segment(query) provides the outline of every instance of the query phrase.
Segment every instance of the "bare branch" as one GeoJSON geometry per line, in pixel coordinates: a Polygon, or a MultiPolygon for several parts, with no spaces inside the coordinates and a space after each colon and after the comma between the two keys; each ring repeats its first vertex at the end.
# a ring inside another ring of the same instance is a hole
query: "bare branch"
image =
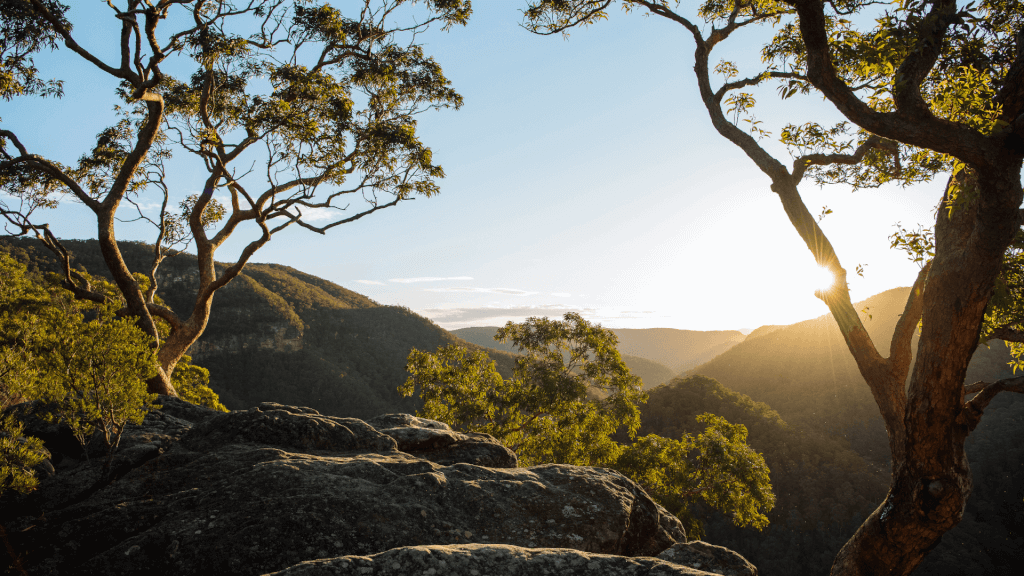
{"type": "Polygon", "coordinates": [[[998,393],[1006,391],[1007,392],[1024,393],[1024,376],[1003,379],[993,383],[977,382],[964,386],[964,394],[978,394],[973,398],[966,402],[961,413],[957,418],[957,422],[968,427],[968,430],[973,430],[980,421],[985,408],[998,393]]]}
{"type": "Polygon", "coordinates": [[[902,381],[906,379],[912,358],[912,352],[911,345],[914,333],[922,316],[924,303],[924,290],[932,262],[928,262],[920,271],[912,287],[903,312],[898,321],[891,340],[889,360],[894,378],[902,381]]]}

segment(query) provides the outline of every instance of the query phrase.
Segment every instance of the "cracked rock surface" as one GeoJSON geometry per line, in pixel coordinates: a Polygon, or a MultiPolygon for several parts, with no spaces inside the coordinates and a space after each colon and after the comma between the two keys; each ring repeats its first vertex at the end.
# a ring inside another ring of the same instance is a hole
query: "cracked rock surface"
{"type": "Polygon", "coordinates": [[[83,460],[67,456],[37,491],[25,497],[5,497],[0,504],[0,520],[16,558],[3,558],[16,564],[14,573],[119,575],[262,574],[286,569],[310,574],[350,572],[302,572],[369,558],[373,574],[427,573],[378,571],[406,560],[379,561],[375,558],[440,558],[446,554],[480,563],[501,557],[534,566],[567,567],[559,574],[700,574],[668,560],[650,558],[686,540],[681,524],[632,481],[611,470],[561,465],[515,468],[515,455],[486,435],[460,434],[440,423],[404,415],[385,415],[368,421],[319,415],[315,410],[267,403],[246,411],[220,413],[161,396],[162,409],[152,412],[140,426],[128,428],[108,467],[106,457],[83,460]],[[583,571],[597,561],[600,569],[583,571]]]}

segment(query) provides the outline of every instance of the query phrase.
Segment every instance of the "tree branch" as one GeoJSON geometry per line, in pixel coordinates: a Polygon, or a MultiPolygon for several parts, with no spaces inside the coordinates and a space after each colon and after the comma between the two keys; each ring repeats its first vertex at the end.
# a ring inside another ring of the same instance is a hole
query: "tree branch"
{"type": "Polygon", "coordinates": [[[977,393],[975,397],[965,403],[961,412],[957,419],[958,423],[967,426],[969,430],[973,430],[980,421],[984,410],[994,397],[999,393],[1005,391],[1019,393],[1024,393],[1024,376],[1004,379],[992,383],[978,382],[964,386],[964,395],[977,393]]]}
{"type": "Polygon", "coordinates": [[[812,165],[844,164],[849,165],[859,164],[870,149],[877,148],[891,151],[896,158],[897,172],[899,168],[898,143],[881,138],[872,134],[868,139],[857,148],[853,154],[813,154],[802,156],[794,160],[793,167],[793,177],[798,185],[807,170],[812,165]]]}
{"type": "Polygon", "coordinates": [[[891,340],[889,360],[892,373],[897,380],[905,381],[908,373],[912,357],[911,345],[915,331],[923,313],[924,299],[924,292],[928,274],[931,267],[931,261],[921,269],[908,297],[903,314],[898,321],[891,340]]]}
{"type": "MultiPolygon", "coordinates": [[[[902,87],[903,108],[893,112],[877,112],[859,98],[838,74],[831,58],[824,6],[820,0],[785,0],[797,9],[801,35],[806,49],[807,61],[807,75],[813,85],[819,90],[849,119],[871,133],[890,139],[952,155],[972,164],[986,165],[988,157],[998,152],[990,139],[963,125],[937,118],[926,109],[922,110],[911,104],[915,93],[919,99],[919,83],[911,87],[902,87]]],[[[900,69],[918,75],[920,68],[928,62],[930,48],[921,45],[922,53],[901,64],[900,69]]],[[[940,0],[936,4],[948,5],[953,0],[940,0]]],[[[935,40],[932,34],[922,44],[935,40]]]]}
{"type": "Polygon", "coordinates": [[[1002,326],[992,330],[990,334],[991,338],[999,339],[1007,342],[1024,343],[1024,331],[1014,329],[1008,326],[1002,326]]]}

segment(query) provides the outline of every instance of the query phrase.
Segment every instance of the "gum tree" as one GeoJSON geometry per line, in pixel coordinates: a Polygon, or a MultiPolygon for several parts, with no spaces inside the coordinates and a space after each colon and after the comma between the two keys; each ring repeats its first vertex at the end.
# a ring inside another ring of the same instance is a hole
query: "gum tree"
{"type": "Polygon", "coordinates": [[[616,350],[617,338],[612,331],[590,323],[576,313],[566,313],[562,320],[533,317],[522,323],[508,323],[497,332],[494,339],[514,345],[520,354],[511,378],[503,379],[484,351],[471,351],[456,345],[440,347],[434,354],[413,349],[408,358],[409,379],[398,389],[405,397],[418,393],[425,405],[418,415],[450,424],[455,430],[489,434],[517,453],[521,466],[553,463],[613,468],[632,479],[682,521],[689,538],[701,538],[704,533],[697,506],[704,505],[729,515],[734,525],[762,529],[769,523],[766,514],[776,504],[764,458],[746,444],[747,428],[706,412],[696,418],[706,429],[696,436],[685,434],[677,440],[651,434],[636,438],[640,423],[639,405],[648,401],[639,377],[632,375],[616,350]],[[613,436],[617,431],[630,439],[629,445],[618,442],[613,436]]]}
{"type": "Polygon", "coordinates": [[[441,67],[416,44],[417,35],[431,26],[465,25],[471,12],[469,0],[364,0],[344,14],[328,3],[309,0],[126,0],[97,3],[88,10],[102,11],[120,32],[105,39],[110,45],[90,47],[80,43],[74,26],[81,4],[72,8],[56,0],[9,0],[0,4],[0,95],[5,99],[47,97],[54,115],[61,115],[62,80],[49,80],[35,58],[42,49],[56,50],[67,64],[99,70],[119,82],[110,102],[116,105],[118,121],[98,134],[75,165],[64,165],[38,152],[41,142],[53,134],[15,133],[0,124],[0,210],[9,233],[36,235],[62,262],[65,286],[77,298],[100,302],[108,299],[71,267],[71,257],[38,212],[68,198],[85,206],[95,215],[99,245],[107,268],[120,294],[121,314],[133,316],[158,350],[160,373],[149,382],[150,392],[175,394],[170,378],[178,361],[206,329],[214,293],[238,275],[256,251],[287,227],[300,227],[319,234],[415,197],[436,195],[443,170],[432,161],[431,150],[416,136],[416,115],[427,110],[460,106],[462,101],[443,74],[441,67]],[[198,277],[194,309],[182,315],[156,303],[157,270],[163,258],[193,243],[197,255],[198,277]],[[115,224],[128,213],[155,226],[153,260],[146,270],[130,270],[119,250],[115,224]],[[171,172],[204,174],[203,193],[188,196],[172,190],[171,172]],[[220,269],[215,264],[216,250],[238,232],[248,240],[236,261],[220,269]],[[156,319],[167,322],[170,334],[161,342],[156,319]],[[162,206],[155,216],[143,210],[150,203],[162,206]],[[217,191],[229,199],[223,204],[213,196],[217,191]]]}
{"type": "Polygon", "coordinates": [[[887,498],[841,550],[832,567],[833,574],[909,574],[943,534],[960,521],[972,485],[963,443],[999,391],[1024,392],[1024,377],[991,383],[964,383],[967,366],[979,342],[991,336],[1021,342],[1019,250],[1013,243],[1021,228],[1021,166],[1024,155],[1024,38],[1020,36],[1022,9],[1018,2],[982,2],[959,9],[954,1],[909,1],[887,11],[875,1],[765,0],[712,0],[701,3],[694,14],[685,13],[681,3],[664,0],[539,0],[527,6],[524,25],[538,34],[556,34],[605,19],[612,4],[673,21],[695,42],[694,69],[699,92],[714,128],[737,147],[768,177],[786,216],[817,262],[835,275],[835,287],[817,294],[829,307],[875,399],[888,431],[893,473],[887,498]],[[885,356],[878,352],[851,302],[841,260],[799,194],[799,184],[809,176],[818,183],[844,182],[858,187],[929,180],[938,171],[951,174],[938,202],[932,243],[927,231],[894,234],[894,246],[909,250],[922,264],[885,356]],[[774,157],[759,142],[770,135],[752,113],[756,97],[745,89],[775,81],[783,98],[819,90],[860,130],[852,132],[847,122],[828,128],[814,123],[784,127],[779,134],[794,158],[790,166],[774,157]],[[766,69],[743,77],[733,63],[721,61],[712,69],[712,50],[746,27],[772,24],[778,33],[762,52],[766,69]],[[865,31],[855,26],[870,9],[877,18],[865,31]],[[922,331],[913,363],[912,337],[920,324],[922,331]],[[713,83],[712,71],[725,77],[713,83]]]}

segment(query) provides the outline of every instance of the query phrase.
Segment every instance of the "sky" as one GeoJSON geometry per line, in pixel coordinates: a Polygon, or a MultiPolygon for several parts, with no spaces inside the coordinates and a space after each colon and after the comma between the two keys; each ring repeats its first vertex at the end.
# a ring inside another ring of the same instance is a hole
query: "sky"
{"type": "MultiPolygon", "coordinates": [[[[439,196],[403,203],[320,236],[297,228],[279,234],[251,260],[283,264],[328,279],[384,304],[405,306],[449,329],[498,325],[532,316],[560,316],[570,310],[611,328],[752,329],[765,324],[789,324],[828,313],[813,293],[820,280],[812,256],[791,227],[767,179],[740,150],[716,134],[699,99],[693,73],[693,40],[683,28],[659,18],[613,12],[607,21],[573,32],[570,37],[533,35],[519,26],[523,0],[477,0],[468,26],[420,35],[425,52],[435,58],[466,103],[460,110],[432,111],[419,116],[420,135],[446,173],[439,196]]],[[[853,301],[914,281],[918,267],[888,246],[896,222],[911,228],[934,221],[933,208],[941,195],[941,182],[852,192],[838,185],[821,189],[806,181],[800,190],[811,213],[833,210],[820,222],[847,270],[853,301]],[[863,264],[863,278],[852,271],[863,264]]],[[[2,126],[16,133],[31,151],[70,164],[90,148],[97,132],[113,123],[114,83],[64,49],[39,58],[43,74],[66,80],[63,100],[18,99],[0,103],[2,126]]],[[[818,96],[795,97],[780,103],[771,87],[758,91],[757,116],[775,136],[786,123],[839,122],[839,114],[818,96]]],[[[113,59],[109,40],[117,36],[102,3],[71,2],[78,43],[113,59]]],[[[42,215],[60,238],[95,238],[95,220],[83,206],[67,203],[42,215]]],[[[720,57],[737,62],[743,76],[759,71],[759,50],[769,31],[729,40],[720,57]]],[[[172,165],[172,201],[200,191],[206,170],[184,161],[172,165]]],[[[133,222],[118,226],[118,239],[153,241],[154,231],[133,222]]],[[[218,261],[231,261],[254,231],[246,229],[217,252],[218,261]]],[[[792,162],[782,145],[762,141],[787,166],[792,162]]],[[[334,2],[344,13],[350,3],[334,2]]]]}

